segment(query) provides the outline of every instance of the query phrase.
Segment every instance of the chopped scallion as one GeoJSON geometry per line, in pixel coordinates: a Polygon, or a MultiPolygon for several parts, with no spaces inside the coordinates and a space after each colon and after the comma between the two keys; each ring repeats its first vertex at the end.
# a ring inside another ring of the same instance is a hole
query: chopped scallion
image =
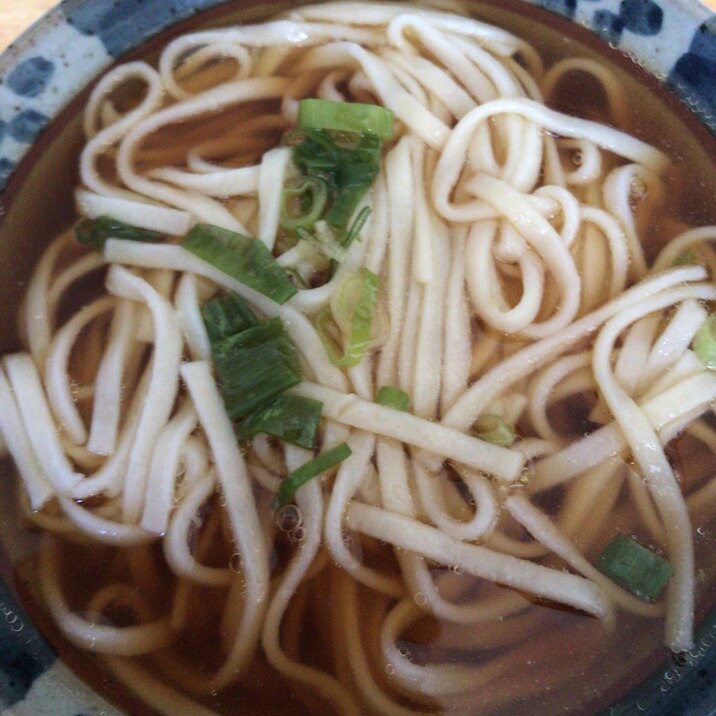
{"type": "Polygon", "coordinates": [[[302,378],[296,350],[280,319],[275,318],[212,343],[212,355],[227,413],[233,421],[245,417],[269,400],[298,384],[302,378]]]}
{"type": "Polygon", "coordinates": [[[340,348],[336,343],[335,333],[337,329],[333,319],[330,307],[326,306],[317,313],[315,319],[314,324],[318,335],[327,353],[330,360],[334,365],[338,365],[343,357],[340,348]]]}
{"type": "Polygon", "coordinates": [[[282,481],[274,503],[275,508],[278,509],[292,502],[298,489],[312,479],[343,461],[351,455],[351,451],[347,443],[343,443],[305,463],[291,473],[282,481]]]}
{"type": "Polygon", "coordinates": [[[216,226],[207,224],[196,224],[184,240],[182,246],[216,268],[249,287],[282,305],[298,291],[267,248],[262,242],[216,226]]]}
{"type": "Polygon", "coordinates": [[[302,142],[293,149],[293,160],[297,167],[307,176],[321,179],[327,187],[331,206],[323,217],[332,226],[343,230],[361,200],[370,187],[379,170],[382,140],[374,134],[362,134],[353,145],[348,147],[337,144],[328,132],[322,130],[306,129],[302,142]]]}
{"type": "Polygon", "coordinates": [[[325,221],[317,221],[314,227],[315,233],[311,234],[303,229],[298,229],[298,234],[301,239],[314,247],[324,256],[338,263],[342,263],[345,259],[346,255],[346,249],[338,240],[331,229],[325,221]]]}
{"type": "Polygon", "coordinates": [[[230,293],[210,300],[202,308],[202,315],[210,341],[213,362],[226,411],[232,420],[244,420],[236,427],[237,439],[250,440],[260,433],[266,433],[289,443],[310,449],[314,448],[323,403],[312,399],[284,393],[302,380],[300,365],[295,347],[279,317],[261,322],[245,301],[236,294],[230,293]]]}
{"type": "Polygon", "coordinates": [[[299,183],[284,188],[281,199],[280,225],[291,232],[300,229],[310,230],[313,226],[322,216],[328,197],[328,189],[326,184],[323,180],[313,177],[303,177],[299,183]]]}
{"type": "Polygon", "coordinates": [[[716,314],[710,314],[695,336],[692,345],[694,351],[703,364],[710,370],[716,370],[716,314]]]}
{"type": "Polygon", "coordinates": [[[597,560],[596,565],[600,571],[622,587],[645,601],[653,602],[658,598],[674,571],[673,566],[661,557],[624,534],[618,533],[616,537],[610,542],[597,560]]]}
{"type": "Polygon", "coordinates": [[[372,321],[377,302],[379,286],[379,278],[367,269],[363,268],[358,276],[359,284],[358,296],[350,315],[346,341],[342,355],[331,335],[329,326],[333,316],[328,306],[316,316],[316,329],[333,364],[339,367],[352,367],[360,363],[372,339],[372,321]]]}
{"type": "Polygon", "coordinates": [[[510,447],[515,442],[516,436],[514,429],[503,420],[500,416],[492,414],[485,414],[479,418],[475,425],[475,436],[480,439],[503,447],[510,447]]]}
{"type": "Polygon", "coordinates": [[[310,449],[315,447],[318,425],[323,404],[318,401],[300,396],[288,394],[283,394],[266,404],[261,406],[245,418],[237,428],[237,437],[241,440],[248,440],[260,433],[266,433],[291,444],[310,449]]]}
{"type": "Polygon", "coordinates": [[[347,247],[358,237],[371,212],[370,207],[366,206],[360,211],[351,225],[343,241],[343,245],[347,247]]]}
{"type": "Polygon", "coordinates": [[[409,396],[406,392],[399,388],[391,386],[382,386],[379,391],[375,402],[381,405],[393,408],[402,411],[406,409],[410,401],[409,396]]]}
{"type": "Polygon", "coordinates": [[[359,133],[371,133],[383,139],[391,138],[393,131],[393,111],[378,105],[318,99],[302,99],[299,104],[298,126],[303,129],[326,129],[340,132],[359,133]]]}
{"type": "Polygon", "coordinates": [[[210,342],[215,342],[259,324],[258,319],[245,301],[234,292],[223,296],[216,297],[205,303],[201,310],[203,319],[210,342]]]}
{"type": "Polygon", "coordinates": [[[112,238],[145,242],[156,242],[162,240],[162,233],[130,225],[106,215],[93,219],[83,219],[75,228],[75,234],[79,243],[92,245],[95,250],[102,251],[107,239],[112,238]]]}

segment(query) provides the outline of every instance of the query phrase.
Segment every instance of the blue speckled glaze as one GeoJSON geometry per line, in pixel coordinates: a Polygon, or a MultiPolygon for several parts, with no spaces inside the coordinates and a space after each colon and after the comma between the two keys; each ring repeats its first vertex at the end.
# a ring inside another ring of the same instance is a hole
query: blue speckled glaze
{"type": "Polygon", "coordinates": [[[7,181],[14,171],[16,167],[16,163],[4,157],[0,157],[0,186],[4,186],[7,181]]]}
{"type": "Polygon", "coordinates": [[[46,671],[55,661],[56,655],[31,625],[6,586],[0,581],[0,703],[7,707],[23,699],[36,678],[46,671]]]}
{"type": "MultiPolygon", "coordinates": [[[[0,193],[34,140],[82,88],[119,57],[177,21],[222,4],[228,0],[66,0],[0,57],[0,193]]],[[[716,135],[716,17],[694,0],[526,0],[589,28],[607,42],[637,57],[645,68],[661,78],[702,120],[716,135]]],[[[118,716],[118,712],[97,695],[92,693],[57,661],[54,654],[28,620],[6,586],[0,580],[0,716],[118,716]]],[[[649,716],[708,716],[716,713],[716,610],[700,628],[695,649],[679,664],[667,664],[654,677],[605,713],[611,716],[642,714],[649,716]]]]}
{"type": "Polygon", "coordinates": [[[24,109],[14,116],[7,125],[6,129],[7,135],[20,143],[28,144],[32,143],[49,121],[49,117],[33,109],[24,109]]]}
{"type": "Polygon", "coordinates": [[[556,13],[566,18],[573,19],[576,11],[577,4],[577,0],[536,0],[535,4],[548,10],[556,13]]]}
{"type": "Polygon", "coordinates": [[[55,70],[55,64],[41,56],[33,56],[19,63],[15,69],[10,73],[7,79],[7,85],[18,96],[31,98],[39,95],[44,91],[55,70]]]}
{"type": "Polygon", "coordinates": [[[623,22],[625,29],[636,34],[650,36],[658,35],[661,31],[663,24],[664,13],[660,6],[652,0],[623,0],[620,6],[619,16],[623,22]]]}
{"type": "Polygon", "coordinates": [[[688,100],[697,113],[703,118],[712,130],[716,132],[716,18],[712,17],[698,27],[686,52],[680,56],[669,74],[667,83],[678,94],[688,100]]]}
{"type": "Polygon", "coordinates": [[[98,35],[112,57],[119,57],[153,35],[177,21],[219,4],[216,0],[166,0],[151,2],[144,0],[95,0],[88,2],[81,0],[65,0],[61,5],[68,23],[86,35],[98,35]]]}
{"type": "Polygon", "coordinates": [[[618,45],[622,33],[624,29],[624,21],[620,15],[614,13],[609,10],[597,10],[593,15],[591,27],[598,34],[607,42],[613,45],[618,45]]]}

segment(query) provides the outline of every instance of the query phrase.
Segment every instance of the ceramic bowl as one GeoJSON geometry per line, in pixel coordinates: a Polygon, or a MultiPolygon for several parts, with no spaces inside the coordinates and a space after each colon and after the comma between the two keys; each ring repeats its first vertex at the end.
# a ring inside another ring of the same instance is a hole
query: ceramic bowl
{"type": "MultiPolygon", "coordinates": [[[[76,175],[76,159],[81,142],[80,108],[88,86],[103,71],[138,48],[162,33],[161,42],[200,23],[215,23],[238,9],[248,19],[287,7],[286,3],[249,1],[228,3],[224,0],[63,0],[0,56],[0,306],[0,352],[15,348],[14,315],[22,287],[41,246],[72,214],[72,188],[76,175]]],[[[574,22],[628,55],[670,89],[698,116],[704,137],[716,131],[716,17],[695,0],[534,0],[534,4],[560,16],[559,22],[574,22]]],[[[63,653],[60,659],[33,624],[46,628],[41,612],[29,606],[30,616],[18,603],[18,593],[26,603],[27,585],[11,565],[21,563],[33,550],[32,538],[14,526],[10,517],[12,484],[11,467],[6,463],[0,473],[0,571],[0,582],[0,716],[113,716],[122,713],[76,675],[88,676],[78,656],[63,653]]],[[[702,716],[716,712],[716,610],[702,620],[695,649],[679,660],[666,662],[653,676],[607,711],[612,715],[631,714],[702,716]]],[[[518,9],[533,12],[522,0],[510,0],[518,9]]]]}

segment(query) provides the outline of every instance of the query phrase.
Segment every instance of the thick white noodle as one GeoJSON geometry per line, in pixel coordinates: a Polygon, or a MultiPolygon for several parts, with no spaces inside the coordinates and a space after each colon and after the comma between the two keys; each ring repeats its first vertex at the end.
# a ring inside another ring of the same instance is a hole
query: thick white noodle
{"type": "Polygon", "coordinates": [[[0,433],[9,452],[13,459],[22,479],[24,487],[27,491],[32,511],[40,510],[55,493],[55,488],[45,474],[35,454],[22,418],[13,392],[4,370],[0,366],[0,403],[3,407],[0,411],[0,433]]]}
{"type": "Polygon", "coordinates": [[[524,457],[517,452],[489,443],[410,414],[363,400],[352,394],[346,394],[314,384],[305,382],[292,389],[293,393],[321,401],[324,405],[323,413],[326,417],[352,427],[380,434],[403,442],[431,453],[445,456],[478,470],[483,470],[508,482],[514,481],[519,475],[524,463],[524,457]]]}
{"type": "Polygon", "coordinates": [[[23,396],[22,400],[17,400],[19,411],[30,443],[42,470],[58,492],[63,493],[67,492],[81,480],[82,475],[75,471],[60,443],[57,426],[53,419],[40,376],[31,357],[27,354],[12,354],[4,357],[2,362],[13,393],[17,396],[23,396]]]}
{"type": "Polygon", "coordinates": [[[104,77],[95,87],[90,97],[84,117],[85,132],[89,139],[82,152],[80,160],[80,171],[83,183],[92,191],[110,197],[138,201],[141,196],[130,190],[112,185],[102,178],[97,165],[99,158],[107,149],[125,136],[132,127],[158,109],[162,102],[164,91],[160,78],[156,71],[144,62],[133,62],[118,67],[104,77]],[[141,101],[137,106],[105,127],[97,126],[97,116],[100,105],[105,102],[115,89],[130,81],[141,80],[147,88],[141,101]]]}
{"type": "Polygon", "coordinates": [[[194,360],[207,360],[210,355],[210,343],[207,332],[201,313],[201,301],[210,297],[206,291],[201,292],[200,280],[192,273],[183,273],[178,285],[175,297],[175,306],[177,314],[189,352],[194,360]]]}
{"type": "Polygon", "coordinates": [[[197,511],[214,494],[216,480],[214,474],[209,473],[197,482],[190,490],[172,516],[163,544],[168,563],[177,574],[193,582],[216,587],[228,586],[234,578],[229,568],[208,567],[199,563],[190,552],[188,538],[198,521],[197,511]]]}
{"type": "Polygon", "coordinates": [[[397,579],[383,575],[374,570],[365,567],[351,552],[345,541],[342,531],[344,512],[358,490],[360,482],[365,478],[375,446],[375,436],[368,434],[356,434],[347,441],[353,453],[339,468],[326,512],[324,529],[326,545],[335,561],[354,579],[392,597],[400,597],[403,593],[403,586],[397,579]]]}
{"type": "Polygon", "coordinates": [[[178,390],[178,375],[183,344],[177,318],[171,305],[146,282],[120,266],[112,266],[107,278],[107,289],[113,294],[145,304],[151,312],[154,332],[154,349],[151,361],[151,375],[145,398],[145,404],[136,431],[136,437],[130,453],[123,495],[124,515],[128,522],[139,522],[141,517],[152,452],[154,444],[171,413],[178,390]]]}
{"type": "Polygon", "coordinates": [[[580,577],[495,552],[483,547],[460,542],[449,537],[437,529],[423,523],[377,508],[352,502],[348,508],[347,523],[350,528],[389,542],[397,547],[416,552],[439,563],[459,566],[465,572],[500,583],[509,585],[586,611],[596,616],[606,616],[606,603],[600,590],[590,582],[580,577]]]}
{"type": "Polygon", "coordinates": [[[134,342],[137,318],[136,306],[133,301],[120,299],[114,312],[108,341],[97,371],[91,424],[87,446],[88,450],[99,455],[109,455],[114,452],[119,428],[122,403],[123,384],[127,378],[129,354],[134,342]]]}
{"type": "MultiPolygon", "coordinates": [[[[542,490],[549,489],[597,465],[603,460],[622,453],[627,447],[626,431],[613,422],[590,433],[585,437],[544,458],[535,465],[533,489],[542,490]]],[[[685,416],[689,421],[703,414],[716,398],[716,376],[701,369],[697,373],[642,401],[640,408],[652,427],[661,434],[675,422],[680,424],[685,416]]]]}
{"type": "Polygon", "coordinates": [[[665,272],[641,282],[614,299],[553,336],[548,337],[513,355],[472,385],[443,418],[443,424],[460,429],[467,429],[497,395],[518,380],[533,372],[540,363],[558,355],[594,331],[605,321],[630,305],[661,291],[685,281],[697,281],[706,277],[701,267],[689,267],[665,272]]]}
{"type": "Polygon", "coordinates": [[[626,609],[642,615],[657,616],[661,614],[659,607],[647,604],[616,586],[587,560],[572,543],[562,535],[557,527],[523,495],[517,494],[507,498],[504,503],[505,507],[515,519],[519,522],[538,540],[547,546],[551,552],[560,556],[574,569],[601,587],[607,597],[626,609]]]}
{"type": "Polygon", "coordinates": [[[191,214],[187,212],[121,198],[104,196],[83,190],[78,190],[75,195],[78,211],[89,218],[96,218],[102,216],[110,216],[131,225],[176,236],[184,236],[188,231],[191,224],[191,214]]]}
{"type": "Polygon", "coordinates": [[[282,673],[297,681],[308,685],[335,707],[342,714],[358,716],[360,709],[347,689],[334,678],[319,670],[289,659],[280,647],[279,632],[282,617],[292,595],[314,559],[321,543],[321,525],[320,516],[323,510],[321,491],[317,483],[312,482],[299,490],[297,496],[297,505],[306,516],[307,532],[306,537],[297,555],[291,563],[269,606],[262,635],[262,646],[270,663],[282,673]]]}
{"type": "MultiPolygon", "coordinates": [[[[668,588],[668,606],[666,624],[666,642],[675,651],[688,650],[693,643],[694,561],[691,525],[685,503],[675,475],[663,451],[660,441],[647,417],[619,386],[610,374],[609,353],[619,333],[636,319],[648,313],[665,308],[675,303],[674,294],[680,295],[678,288],[640,304],[636,304],[610,320],[597,337],[594,350],[594,372],[604,399],[624,432],[632,454],[640,468],[663,522],[673,527],[666,533],[667,549],[676,573],[668,588]]],[[[704,291],[703,295],[713,300],[716,296],[716,287],[710,287],[712,291],[704,291]]]]}
{"type": "Polygon", "coordinates": [[[107,626],[92,617],[86,618],[71,611],[60,590],[59,579],[60,560],[57,547],[53,542],[51,537],[46,536],[40,557],[40,572],[42,589],[49,609],[62,632],[74,645],[92,652],[122,656],[134,656],[144,654],[168,646],[174,638],[167,618],[140,625],[124,627],[107,626]]]}
{"type": "Polygon", "coordinates": [[[56,419],[69,438],[77,445],[83,445],[87,440],[87,431],[76,405],[75,393],[76,387],[72,385],[69,368],[70,353],[80,333],[99,316],[115,308],[115,298],[106,296],[87,305],[79,311],[56,333],[47,355],[44,380],[48,399],[56,419]]]}
{"type": "Polygon", "coordinates": [[[157,437],[148,474],[144,507],[140,524],[146,530],[160,535],[166,533],[177,487],[177,478],[183,458],[183,449],[189,436],[195,429],[198,423],[198,417],[191,403],[187,401],[166,425],[157,437]]]}
{"type": "Polygon", "coordinates": [[[233,105],[280,96],[286,86],[286,80],[278,78],[264,80],[246,79],[213,88],[196,98],[187,99],[155,113],[150,117],[136,124],[122,139],[117,156],[117,170],[122,181],[134,191],[182,210],[189,210],[198,220],[208,222],[245,234],[246,230],[240,222],[219,203],[197,192],[178,190],[142,177],[134,169],[135,154],[142,141],[150,134],[169,124],[188,120],[206,112],[216,112],[233,105]]]}
{"type": "Polygon", "coordinates": [[[181,374],[193,401],[202,427],[210,444],[218,479],[228,510],[232,530],[242,561],[242,567],[246,581],[245,605],[236,639],[226,662],[215,678],[216,688],[231,682],[247,665],[259,640],[265,611],[267,607],[269,581],[268,576],[269,560],[268,549],[257,517],[254,499],[245,464],[236,442],[231,424],[226,414],[208,363],[204,362],[183,363],[181,374]]]}

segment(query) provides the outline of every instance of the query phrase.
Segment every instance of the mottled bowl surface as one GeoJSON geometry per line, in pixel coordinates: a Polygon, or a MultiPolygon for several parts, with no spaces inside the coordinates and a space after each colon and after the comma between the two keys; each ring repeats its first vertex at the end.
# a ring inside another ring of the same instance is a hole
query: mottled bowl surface
{"type": "MultiPolygon", "coordinates": [[[[18,288],[48,230],[70,214],[72,170],[67,168],[78,150],[77,121],[44,131],[100,73],[113,63],[159,33],[202,12],[220,8],[228,0],[64,0],[0,56],[0,305],[0,351],[9,349],[18,288]],[[7,247],[1,237],[14,233],[12,212],[3,223],[6,207],[19,196],[18,187],[25,182],[38,182],[29,194],[44,196],[43,207],[24,229],[28,241],[22,249],[7,247]],[[12,275],[6,267],[8,252],[15,253],[25,251],[24,261],[14,259],[12,275]],[[28,170],[44,162],[55,174],[48,184],[47,173],[28,170]],[[55,176],[59,166],[65,175],[55,176]]],[[[712,132],[716,135],[716,17],[695,0],[528,0],[581,25],[633,57],[642,66],[672,89],[712,132]]],[[[80,680],[38,633],[16,600],[15,591],[0,580],[0,716],[113,716],[120,713],[80,680]]],[[[619,704],[609,709],[609,714],[679,714],[699,716],[716,712],[716,612],[712,612],[699,629],[696,648],[680,663],[668,663],[649,680],[619,704]]],[[[0,573],[9,579],[11,562],[21,561],[33,548],[26,535],[14,526],[10,516],[11,492],[7,470],[0,477],[0,573]]]]}

